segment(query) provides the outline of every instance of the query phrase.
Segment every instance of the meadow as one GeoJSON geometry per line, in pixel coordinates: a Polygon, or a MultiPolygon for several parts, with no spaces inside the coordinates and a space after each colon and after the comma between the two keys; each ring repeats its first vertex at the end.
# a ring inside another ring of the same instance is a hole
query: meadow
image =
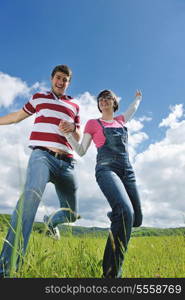
{"type": "MultiPolygon", "coordinates": [[[[101,278],[102,274],[102,261],[103,253],[106,241],[106,236],[98,236],[95,234],[88,234],[79,236],[73,235],[71,231],[62,236],[60,240],[55,240],[47,236],[43,233],[33,231],[31,236],[24,263],[20,269],[13,277],[24,278],[101,278]]],[[[128,278],[185,278],[185,237],[182,235],[175,236],[150,236],[132,237],[130,241],[129,247],[125,257],[123,272],[123,277],[128,278]]],[[[1,249],[5,232],[0,232],[0,249],[1,249]]]]}

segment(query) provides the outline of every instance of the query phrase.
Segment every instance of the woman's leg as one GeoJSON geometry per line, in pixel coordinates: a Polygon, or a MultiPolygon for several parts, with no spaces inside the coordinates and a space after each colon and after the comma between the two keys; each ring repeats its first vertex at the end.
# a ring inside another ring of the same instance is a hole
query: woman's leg
{"type": "Polygon", "coordinates": [[[143,217],[142,212],[141,203],[139,194],[138,189],[136,183],[135,174],[131,165],[125,167],[125,173],[122,179],[123,182],[128,195],[132,204],[134,211],[134,222],[133,227],[137,227],[141,226],[143,217]]]}
{"type": "Polygon", "coordinates": [[[112,212],[110,217],[111,223],[111,230],[107,242],[105,249],[103,260],[103,276],[106,277],[113,277],[111,278],[121,277],[123,260],[124,260],[124,254],[127,249],[128,244],[130,237],[133,224],[133,214],[134,216],[133,208],[124,186],[121,180],[117,174],[106,167],[101,166],[99,171],[97,167],[96,178],[97,182],[100,188],[107,199],[112,209],[112,212]]]}

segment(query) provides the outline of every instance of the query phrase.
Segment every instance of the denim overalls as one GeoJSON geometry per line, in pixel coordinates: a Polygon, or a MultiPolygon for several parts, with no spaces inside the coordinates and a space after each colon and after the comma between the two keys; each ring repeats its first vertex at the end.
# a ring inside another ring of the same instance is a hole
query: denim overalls
{"type": "Polygon", "coordinates": [[[99,119],[97,120],[102,127],[106,140],[103,146],[98,149],[96,169],[96,180],[100,188],[107,199],[113,211],[107,214],[111,221],[111,228],[104,252],[103,263],[103,277],[117,278],[122,276],[122,266],[124,258],[124,254],[127,248],[133,226],[140,226],[142,222],[142,216],[140,200],[136,185],[135,175],[129,160],[128,149],[128,137],[127,128],[125,127],[119,122],[122,126],[122,128],[105,128],[99,119]]]}

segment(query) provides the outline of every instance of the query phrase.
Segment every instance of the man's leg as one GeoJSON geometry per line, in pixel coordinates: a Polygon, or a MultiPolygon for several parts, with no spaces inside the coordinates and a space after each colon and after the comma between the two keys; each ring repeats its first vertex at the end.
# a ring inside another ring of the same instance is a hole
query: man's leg
{"type": "Polygon", "coordinates": [[[21,232],[23,240],[23,244],[20,249],[16,249],[20,252],[17,259],[17,268],[18,266],[18,262],[20,258],[20,254],[22,257],[25,253],[29,239],[32,227],[37,210],[39,204],[46,185],[49,179],[49,171],[48,164],[46,159],[40,150],[34,150],[31,155],[28,166],[27,173],[26,181],[23,194],[19,200],[15,209],[12,215],[10,227],[4,243],[0,258],[0,273],[3,273],[7,276],[9,276],[9,272],[11,261],[11,257],[13,250],[15,238],[15,231],[18,220],[19,214],[22,221],[22,228],[21,232]]]}
{"type": "Polygon", "coordinates": [[[61,160],[61,165],[60,172],[59,176],[56,178],[55,185],[56,192],[58,196],[60,204],[60,209],[52,216],[50,221],[51,223],[54,227],[61,223],[66,223],[75,222],[79,217],[79,215],[77,215],[77,183],[76,176],[73,164],[62,161],[61,160]]]}

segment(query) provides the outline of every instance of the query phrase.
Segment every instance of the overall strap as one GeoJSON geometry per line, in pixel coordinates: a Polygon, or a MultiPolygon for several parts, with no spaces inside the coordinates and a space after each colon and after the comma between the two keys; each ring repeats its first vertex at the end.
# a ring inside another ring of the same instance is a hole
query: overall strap
{"type": "Polygon", "coordinates": [[[101,119],[97,119],[98,122],[102,128],[104,136],[106,137],[105,131],[105,127],[104,126],[100,120],[101,119]]]}
{"type": "Polygon", "coordinates": [[[100,124],[104,131],[104,127],[101,121],[99,120],[101,119],[97,119],[98,123],[100,124]]]}
{"type": "Polygon", "coordinates": [[[116,120],[123,128],[127,128],[120,122],[122,121],[116,120]]]}

